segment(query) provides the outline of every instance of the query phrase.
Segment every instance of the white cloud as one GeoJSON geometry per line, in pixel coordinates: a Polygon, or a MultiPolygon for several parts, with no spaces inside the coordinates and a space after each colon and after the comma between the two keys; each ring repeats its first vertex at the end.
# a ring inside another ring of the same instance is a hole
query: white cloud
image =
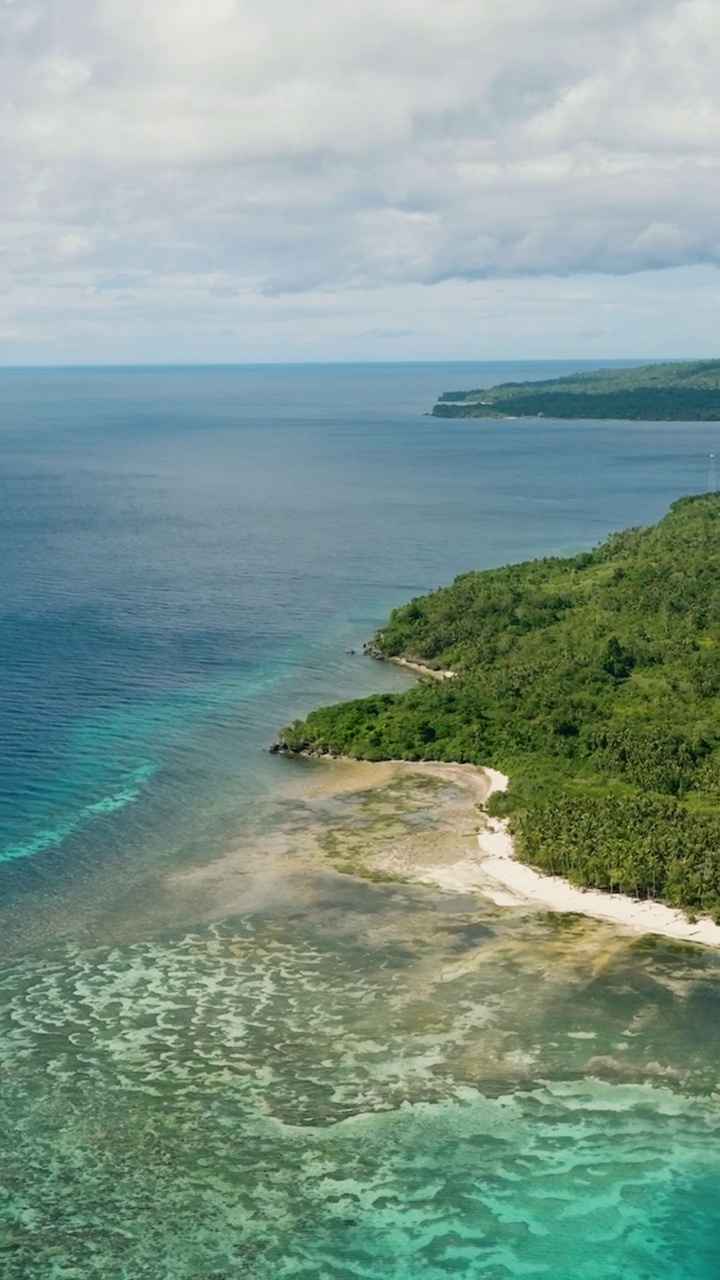
{"type": "Polygon", "coordinates": [[[74,233],[70,232],[60,236],[56,244],[57,251],[61,257],[68,258],[79,257],[91,252],[93,248],[93,241],[88,235],[81,233],[74,233]]]}
{"type": "MultiPolygon", "coordinates": [[[[36,298],[67,324],[118,312],[117,296],[138,324],[159,305],[192,314],[209,280],[229,298],[362,290],[531,276],[614,275],[720,261],[720,99],[718,95],[720,8],[706,0],[443,0],[135,0],[16,0],[0,9],[0,164],[1,280],[6,290],[6,319],[30,337],[37,332],[36,298]],[[134,313],[125,289],[104,288],[104,278],[131,273],[134,313]]],[[[408,328],[403,318],[368,329],[382,334],[408,328]]]]}

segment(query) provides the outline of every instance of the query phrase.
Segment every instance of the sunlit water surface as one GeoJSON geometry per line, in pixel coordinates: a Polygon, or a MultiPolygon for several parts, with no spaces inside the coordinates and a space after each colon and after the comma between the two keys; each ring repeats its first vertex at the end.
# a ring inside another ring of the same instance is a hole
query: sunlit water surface
{"type": "MultiPolygon", "coordinates": [[[[475,566],[591,545],[612,528],[655,520],[677,495],[705,488],[713,425],[437,422],[422,416],[438,390],[569,371],[571,366],[370,366],[366,367],[4,373],[0,375],[2,680],[0,1124],[0,1273],[9,1280],[171,1280],[291,1277],[385,1280],[542,1276],[558,1280],[716,1280],[720,1206],[718,962],[714,954],[616,935],[609,926],[495,906],[420,885],[360,879],[330,856],[340,832],[370,841],[379,835],[357,795],[309,798],[320,766],[276,760],[264,751],[280,724],[323,700],[406,686],[409,678],[354,654],[393,604],[475,566]]],[[[380,809],[398,838],[433,823],[433,805],[396,804],[390,794],[380,809]]]]}

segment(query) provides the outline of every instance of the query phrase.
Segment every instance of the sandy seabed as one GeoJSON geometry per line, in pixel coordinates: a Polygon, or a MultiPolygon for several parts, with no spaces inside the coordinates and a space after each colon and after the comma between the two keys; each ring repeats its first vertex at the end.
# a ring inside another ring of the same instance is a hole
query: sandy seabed
{"type": "Polygon", "coordinates": [[[472,803],[464,812],[464,832],[455,822],[452,840],[430,845],[419,839],[415,842],[404,841],[385,862],[386,869],[412,881],[431,884],[451,892],[478,892],[500,906],[534,905],[541,909],[578,914],[604,920],[638,933],[650,933],[713,947],[720,947],[720,927],[705,917],[692,922],[681,912],[656,902],[576,887],[563,878],[540,872],[516,859],[507,823],[484,815],[481,808],[493,792],[507,789],[509,778],[496,770],[469,765],[396,761],[377,764],[349,761],[331,761],[334,778],[330,788],[335,794],[386,786],[394,779],[423,775],[464,791],[472,803]],[[475,840],[468,840],[468,822],[475,825],[475,840]]]}
{"type": "Polygon", "coordinates": [[[262,859],[257,860],[257,835],[211,862],[170,876],[166,887],[187,896],[194,912],[213,918],[289,892],[299,898],[312,893],[312,874],[324,869],[365,878],[426,884],[454,894],[476,894],[501,907],[520,907],[579,915],[609,922],[622,931],[657,935],[720,949],[720,926],[703,917],[692,922],[681,912],[656,902],[576,887],[562,877],[545,874],[516,859],[508,823],[489,817],[483,810],[492,793],[506,790],[509,779],[498,771],[469,764],[395,761],[373,762],[323,757],[298,759],[283,780],[282,797],[294,820],[262,836],[262,859]]]}

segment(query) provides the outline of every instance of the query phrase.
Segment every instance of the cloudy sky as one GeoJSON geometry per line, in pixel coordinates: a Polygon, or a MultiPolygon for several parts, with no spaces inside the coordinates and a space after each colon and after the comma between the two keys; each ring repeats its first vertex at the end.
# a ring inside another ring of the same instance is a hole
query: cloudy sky
{"type": "Polygon", "coordinates": [[[720,7],[715,0],[0,0],[1,273],[0,362],[328,360],[720,355],[720,7]]]}

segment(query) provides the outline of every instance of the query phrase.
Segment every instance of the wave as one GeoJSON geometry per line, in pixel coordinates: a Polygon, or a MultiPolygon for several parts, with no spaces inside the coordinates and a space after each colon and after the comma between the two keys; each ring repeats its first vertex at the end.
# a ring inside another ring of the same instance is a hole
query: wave
{"type": "Polygon", "coordinates": [[[26,840],[8,845],[0,851],[0,862],[7,862],[32,856],[60,844],[80,827],[93,818],[121,810],[138,798],[144,785],[156,770],[156,764],[146,760],[131,771],[119,789],[85,805],[73,813],[61,817],[51,826],[40,829],[31,837],[26,840]]]}

